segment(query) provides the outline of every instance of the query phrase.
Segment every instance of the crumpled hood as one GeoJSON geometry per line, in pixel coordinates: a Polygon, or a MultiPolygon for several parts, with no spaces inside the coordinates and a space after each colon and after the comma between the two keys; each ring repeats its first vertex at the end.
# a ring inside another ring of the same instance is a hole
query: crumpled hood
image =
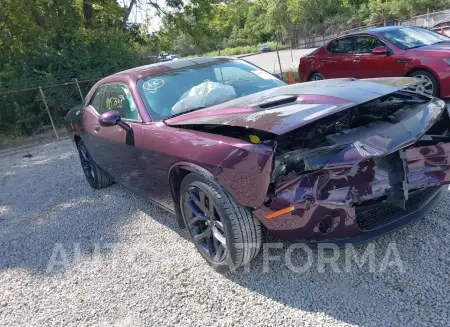
{"type": "Polygon", "coordinates": [[[311,122],[346,109],[368,102],[418,83],[420,80],[413,78],[383,78],[360,80],[346,78],[311,82],[284,86],[268,90],[232,100],[209,108],[188,113],[166,120],[166,124],[172,126],[201,125],[228,125],[256,129],[280,135],[301,127],[311,122]]]}

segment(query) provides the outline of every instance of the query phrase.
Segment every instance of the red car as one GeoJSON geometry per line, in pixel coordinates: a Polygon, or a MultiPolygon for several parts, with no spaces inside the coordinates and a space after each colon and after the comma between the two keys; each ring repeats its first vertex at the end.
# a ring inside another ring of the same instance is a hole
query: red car
{"type": "Polygon", "coordinates": [[[361,78],[384,77],[399,77],[406,76],[417,77],[425,80],[425,82],[416,86],[414,91],[427,95],[445,98],[450,98],[450,38],[422,28],[407,26],[393,26],[371,29],[359,33],[343,36],[327,43],[310,54],[300,59],[299,71],[300,81],[304,82],[332,78],[348,77],[361,78]]]}

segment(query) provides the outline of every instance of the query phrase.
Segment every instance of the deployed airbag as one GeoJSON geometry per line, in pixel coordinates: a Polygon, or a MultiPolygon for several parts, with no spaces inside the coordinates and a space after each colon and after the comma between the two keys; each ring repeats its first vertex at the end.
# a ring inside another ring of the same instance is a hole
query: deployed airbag
{"type": "Polygon", "coordinates": [[[201,108],[208,107],[234,99],[237,97],[235,90],[232,86],[225,85],[215,82],[207,81],[195,86],[188,91],[183,94],[180,99],[172,108],[172,113],[175,114],[181,113],[195,108],[201,108]]]}

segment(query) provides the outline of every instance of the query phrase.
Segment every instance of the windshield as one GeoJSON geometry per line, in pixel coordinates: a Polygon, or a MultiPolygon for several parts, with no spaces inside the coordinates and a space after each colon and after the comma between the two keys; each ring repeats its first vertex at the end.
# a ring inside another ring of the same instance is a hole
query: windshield
{"type": "Polygon", "coordinates": [[[442,42],[446,42],[450,41],[450,38],[425,29],[412,27],[404,27],[406,28],[401,28],[378,33],[383,37],[391,42],[399,48],[404,50],[414,48],[430,45],[442,42]]]}
{"type": "Polygon", "coordinates": [[[280,86],[286,84],[272,75],[260,69],[241,60],[228,60],[199,65],[172,71],[161,75],[144,77],[137,82],[138,89],[154,122],[159,121],[174,115],[204,107],[215,105],[237,98],[280,86]]]}

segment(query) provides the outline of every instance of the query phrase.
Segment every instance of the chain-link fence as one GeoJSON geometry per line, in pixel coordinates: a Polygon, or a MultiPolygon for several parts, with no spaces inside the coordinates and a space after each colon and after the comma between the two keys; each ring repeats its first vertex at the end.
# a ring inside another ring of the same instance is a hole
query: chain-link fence
{"type": "Polygon", "coordinates": [[[143,57],[123,67],[117,67],[113,70],[106,71],[102,69],[89,71],[81,73],[62,73],[27,74],[23,77],[9,81],[0,80],[0,144],[15,138],[51,132],[58,138],[58,131],[65,126],[64,118],[71,107],[80,104],[91,88],[98,80],[115,72],[138,66],[154,63],[154,59],[149,57],[143,57]]]}
{"type": "Polygon", "coordinates": [[[52,130],[56,138],[59,138],[58,129],[64,125],[64,117],[70,108],[77,104],[81,103],[84,97],[90,89],[101,77],[85,79],[73,79],[60,83],[46,84],[29,87],[4,90],[0,90],[0,115],[1,119],[0,128],[0,138],[9,139],[19,136],[38,134],[52,130]]]}
{"type": "MultiPolygon", "coordinates": [[[[58,131],[65,132],[65,123],[64,118],[68,111],[75,105],[79,105],[95,83],[104,77],[120,71],[135,67],[155,63],[158,58],[150,54],[120,62],[111,61],[102,66],[100,61],[98,68],[90,70],[86,68],[73,67],[71,71],[52,71],[50,68],[48,72],[23,70],[21,77],[17,77],[17,72],[14,73],[14,78],[8,78],[8,72],[3,73],[0,80],[0,145],[7,143],[14,139],[30,136],[40,136],[49,134],[58,137],[58,131]]],[[[49,68],[53,67],[49,62],[49,68]]]]}

